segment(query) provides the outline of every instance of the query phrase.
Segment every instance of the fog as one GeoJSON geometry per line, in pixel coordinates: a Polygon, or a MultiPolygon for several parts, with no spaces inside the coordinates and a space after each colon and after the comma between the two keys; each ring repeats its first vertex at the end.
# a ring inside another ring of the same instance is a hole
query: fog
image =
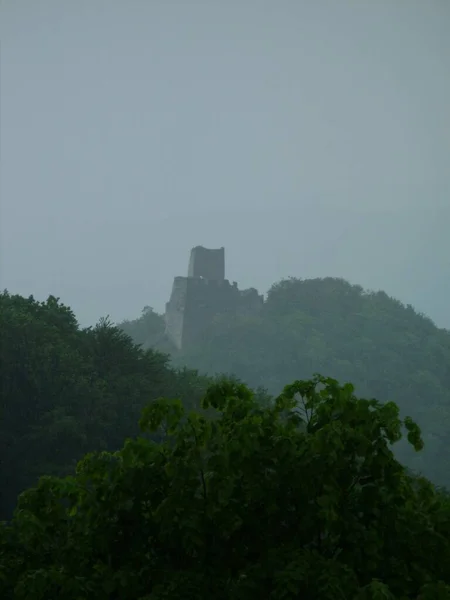
{"type": "Polygon", "coordinates": [[[115,320],[137,317],[145,304],[162,312],[175,275],[186,275],[191,246],[226,247],[227,276],[241,287],[256,286],[262,293],[281,277],[339,276],[372,289],[381,289],[431,316],[438,325],[450,328],[450,7],[448,0],[357,1],[173,0],[3,0],[0,4],[1,73],[0,287],[44,300],[51,293],[72,307],[84,326],[108,314],[115,320]]]}

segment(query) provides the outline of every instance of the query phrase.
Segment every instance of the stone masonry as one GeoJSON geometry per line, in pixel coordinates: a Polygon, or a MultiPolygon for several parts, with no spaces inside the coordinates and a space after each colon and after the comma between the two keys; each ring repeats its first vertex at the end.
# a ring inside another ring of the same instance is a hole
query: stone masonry
{"type": "Polygon", "coordinates": [[[171,296],[169,301],[166,305],[165,319],[166,325],[166,335],[178,349],[184,349],[197,342],[204,331],[217,315],[225,313],[237,314],[244,312],[253,313],[260,310],[263,304],[263,296],[258,294],[257,289],[239,290],[235,282],[231,283],[225,278],[225,251],[223,247],[218,249],[208,249],[201,246],[193,247],[191,252],[187,277],[179,276],[174,278],[171,296]]]}

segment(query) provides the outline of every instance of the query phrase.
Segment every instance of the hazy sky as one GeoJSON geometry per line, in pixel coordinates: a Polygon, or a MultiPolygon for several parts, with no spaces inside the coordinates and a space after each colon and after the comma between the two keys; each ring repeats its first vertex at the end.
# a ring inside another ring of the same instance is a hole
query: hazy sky
{"type": "Polygon", "coordinates": [[[203,0],[0,0],[1,80],[0,287],[42,299],[53,293],[73,308],[83,325],[108,314],[115,320],[137,317],[145,304],[162,311],[171,289],[173,276],[186,274],[191,246],[226,247],[227,275],[242,287],[255,286],[262,292],[282,277],[340,276],[369,288],[382,289],[430,315],[440,326],[450,326],[450,0],[203,0]]]}

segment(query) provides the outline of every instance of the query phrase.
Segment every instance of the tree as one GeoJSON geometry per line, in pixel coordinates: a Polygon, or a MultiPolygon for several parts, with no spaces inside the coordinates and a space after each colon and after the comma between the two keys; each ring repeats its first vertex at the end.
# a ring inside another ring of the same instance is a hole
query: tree
{"type": "Polygon", "coordinates": [[[323,600],[341,598],[368,600],[377,598],[434,600],[450,598],[450,506],[448,497],[433,488],[427,480],[411,476],[393,455],[391,448],[406,429],[408,441],[417,452],[423,444],[418,426],[410,418],[400,419],[398,406],[355,397],[352,384],[340,385],[333,379],[316,376],[310,380],[293,382],[269,405],[261,406],[250,389],[236,381],[219,380],[209,387],[202,402],[203,409],[215,411],[215,419],[195,411],[186,412],[179,400],[158,399],[144,409],[139,425],[144,433],[158,433],[162,440],[158,443],[142,437],[126,441],[121,451],[89,454],[79,463],[74,478],[42,477],[38,486],[22,495],[11,525],[0,530],[1,598],[40,600],[45,598],[146,600],[206,598],[250,600],[256,598],[323,600]]]}
{"type": "Polygon", "coordinates": [[[145,350],[135,344],[129,336],[106,319],[102,319],[94,328],[80,329],[72,311],[51,295],[45,303],[5,292],[0,295],[0,510],[0,519],[10,517],[19,493],[35,483],[40,475],[65,475],[73,472],[77,462],[85,453],[96,450],[115,450],[121,447],[124,438],[138,433],[137,421],[144,405],[165,393],[177,395],[190,407],[198,406],[208,381],[190,369],[177,370],[170,368],[168,356],[154,350],[145,350]]]}
{"type": "Polygon", "coordinates": [[[262,385],[273,395],[279,394],[285,382],[297,377],[308,379],[315,372],[326,373],[340,381],[352,381],[360,394],[387,402],[394,397],[403,413],[410,414],[421,426],[426,444],[426,450],[417,457],[404,442],[397,446],[397,457],[418,472],[422,472],[436,484],[450,486],[450,447],[449,443],[450,403],[450,332],[436,327],[432,321],[382,292],[368,292],[343,280],[330,278],[308,280],[288,279],[272,286],[262,309],[257,315],[220,315],[205,333],[200,344],[186,349],[174,356],[175,363],[190,366],[212,375],[218,372],[232,373],[254,387],[262,385]]]}
{"type": "Polygon", "coordinates": [[[156,348],[163,352],[176,353],[177,349],[165,334],[165,322],[163,317],[157,313],[150,306],[145,306],[139,318],[134,320],[126,320],[120,323],[119,327],[138,344],[145,348],[156,348]]]}

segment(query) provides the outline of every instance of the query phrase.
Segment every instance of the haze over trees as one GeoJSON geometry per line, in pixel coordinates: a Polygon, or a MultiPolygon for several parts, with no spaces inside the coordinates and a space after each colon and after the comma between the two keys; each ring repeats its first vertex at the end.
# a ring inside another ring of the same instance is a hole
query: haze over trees
{"type": "Polygon", "coordinates": [[[273,286],[260,313],[244,316],[218,316],[197,346],[177,354],[165,338],[162,317],[147,306],[137,320],[115,325],[104,318],[93,328],[80,328],[73,311],[51,295],[45,303],[5,292],[0,295],[0,369],[2,398],[0,418],[0,520],[0,598],[45,600],[49,598],[111,600],[242,599],[267,598],[280,599],[450,600],[450,498],[443,485],[448,485],[449,333],[381,292],[369,293],[344,281],[330,278],[321,280],[285,280],[273,286]]]}
{"type": "Polygon", "coordinates": [[[450,600],[450,330],[450,277],[450,134],[450,0],[287,2],[43,2],[0,1],[1,76],[0,283],[0,301],[0,600],[450,600]],[[221,269],[186,269],[184,251],[197,243],[226,248],[231,281],[221,269]],[[385,292],[371,292],[332,276],[339,276],[385,292]],[[267,291],[266,303],[252,290],[267,291]],[[307,279],[281,280],[294,273],[307,279]],[[182,273],[199,276],[189,283],[182,273]]]}
{"type": "Polygon", "coordinates": [[[153,311],[146,309],[138,320],[125,322],[120,325],[137,342],[147,347],[160,347],[171,353],[175,365],[188,365],[208,374],[223,373],[234,374],[252,386],[263,386],[272,394],[278,394],[286,382],[298,377],[309,378],[316,372],[325,373],[341,381],[352,381],[360,395],[386,401],[395,399],[402,413],[412,414],[422,428],[426,445],[426,450],[417,457],[402,443],[397,451],[398,456],[416,470],[425,474],[440,485],[450,485],[450,332],[436,327],[430,319],[416,312],[412,306],[404,305],[381,291],[369,292],[342,279],[332,278],[302,280],[293,278],[275,283],[269,291],[262,312],[251,316],[220,315],[204,334],[199,344],[179,353],[163,337],[163,319],[153,311]]]}

